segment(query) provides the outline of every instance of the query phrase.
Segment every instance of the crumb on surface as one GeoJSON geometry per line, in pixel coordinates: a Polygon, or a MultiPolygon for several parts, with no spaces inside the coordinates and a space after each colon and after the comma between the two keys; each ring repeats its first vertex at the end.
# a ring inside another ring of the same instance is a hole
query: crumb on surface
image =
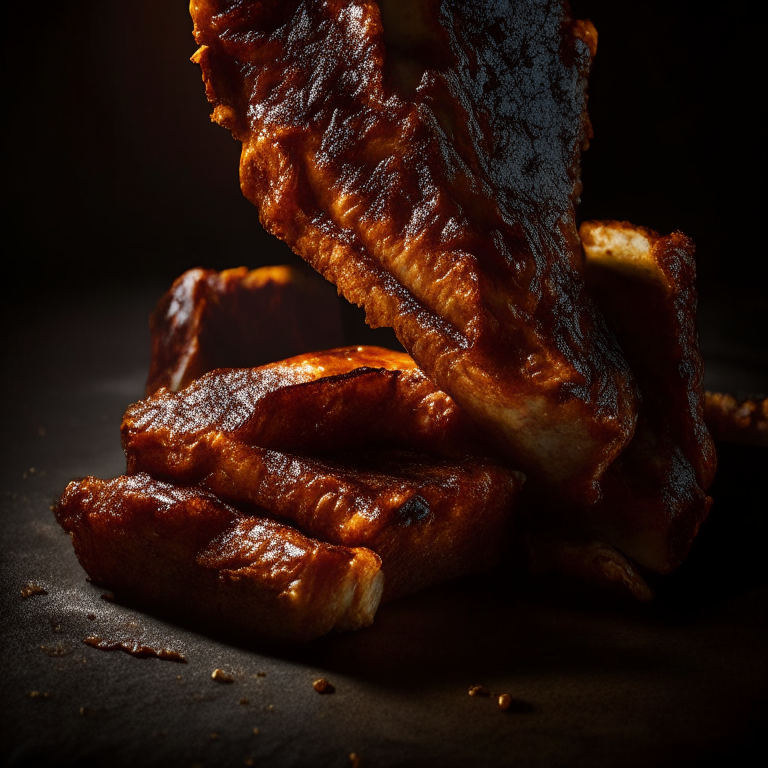
{"type": "Polygon", "coordinates": [[[46,589],[39,585],[31,582],[29,582],[22,588],[20,593],[22,599],[26,599],[32,596],[37,595],[47,595],[48,593],[46,589]]]}
{"type": "Polygon", "coordinates": [[[335,692],[334,686],[325,678],[318,678],[313,683],[313,687],[316,692],[323,694],[329,694],[335,692]]]}
{"type": "Polygon", "coordinates": [[[48,655],[48,656],[53,657],[59,657],[67,655],[71,650],[65,646],[61,644],[57,644],[52,646],[41,645],[39,649],[48,655]]]}
{"type": "Polygon", "coordinates": [[[35,690],[29,692],[29,697],[33,699],[47,699],[52,695],[48,692],[42,692],[35,690]]]}
{"type": "Polygon", "coordinates": [[[498,698],[498,705],[501,710],[508,710],[512,703],[512,697],[507,693],[502,693],[498,698]]]}
{"type": "Polygon", "coordinates": [[[234,682],[234,678],[223,670],[218,668],[212,672],[211,677],[214,681],[225,683],[230,683],[234,682]]]}
{"type": "Polygon", "coordinates": [[[240,699],[239,704],[242,705],[248,705],[250,704],[250,700],[248,698],[244,697],[240,699]]]}
{"type": "Polygon", "coordinates": [[[469,688],[468,693],[469,696],[479,696],[488,697],[491,695],[489,690],[484,687],[480,685],[474,685],[469,688]]]}
{"type": "Polygon", "coordinates": [[[258,735],[260,733],[260,729],[258,727],[254,727],[252,732],[253,732],[254,735],[258,735]]]}
{"type": "Polygon", "coordinates": [[[350,765],[354,768],[359,768],[360,764],[360,758],[358,754],[352,751],[349,756],[350,765]]]}

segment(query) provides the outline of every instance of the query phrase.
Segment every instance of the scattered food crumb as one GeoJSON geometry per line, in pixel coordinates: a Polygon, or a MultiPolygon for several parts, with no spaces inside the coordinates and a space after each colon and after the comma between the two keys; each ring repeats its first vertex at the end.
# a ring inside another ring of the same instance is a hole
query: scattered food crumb
{"type": "Polygon", "coordinates": [[[234,678],[221,669],[218,668],[213,671],[211,675],[212,679],[218,682],[225,683],[230,683],[234,682],[234,678]]]}
{"type": "Polygon", "coordinates": [[[265,711],[270,712],[274,711],[274,706],[273,704],[269,704],[264,707],[264,709],[265,711]]]}
{"type": "Polygon", "coordinates": [[[502,693],[498,698],[498,705],[501,710],[508,710],[512,703],[512,697],[507,693],[502,693]]]}
{"type": "Polygon", "coordinates": [[[490,691],[484,687],[480,685],[474,685],[469,688],[468,693],[469,696],[477,696],[490,697],[490,691]]]}
{"type": "Polygon", "coordinates": [[[58,644],[53,646],[49,646],[41,645],[39,649],[51,657],[59,657],[67,655],[71,650],[61,644],[58,644]]]}
{"type": "Polygon", "coordinates": [[[253,729],[253,733],[254,735],[258,735],[260,732],[259,728],[258,727],[254,727],[253,729]]]}
{"type": "Polygon", "coordinates": [[[313,687],[316,692],[323,694],[329,694],[335,692],[335,688],[327,679],[323,678],[319,678],[313,682],[313,687]]]}
{"type": "Polygon", "coordinates": [[[92,717],[96,717],[98,714],[97,710],[87,707],[81,706],[79,709],[79,714],[82,716],[92,717]]]}
{"type": "Polygon", "coordinates": [[[29,691],[29,697],[35,699],[45,699],[50,698],[51,693],[47,692],[35,691],[29,691]]]}
{"type": "Polygon", "coordinates": [[[219,734],[216,732],[211,732],[209,736],[210,740],[215,740],[219,738],[219,734]]]}
{"type": "Polygon", "coordinates": [[[350,764],[353,768],[359,768],[360,764],[360,759],[357,753],[352,752],[349,756],[350,764]]]}
{"type": "Polygon", "coordinates": [[[240,705],[249,705],[250,703],[249,699],[244,697],[245,698],[241,698],[239,702],[240,705]]]}
{"type": "Polygon", "coordinates": [[[252,766],[256,763],[255,762],[253,758],[247,758],[244,760],[244,764],[247,766],[252,766]]]}
{"type": "Polygon", "coordinates": [[[25,585],[21,590],[21,598],[26,599],[32,596],[37,595],[46,595],[49,593],[41,586],[30,582],[25,585]]]}
{"type": "Polygon", "coordinates": [[[96,615],[93,613],[88,613],[86,617],[87,619],[92,621],[96,619],[96,615]]]}
{"type": "Polygon", "coordinates": [[[174,662],[187,664],[187,660],[180,652],[167,648],[155,648],[147,645],[133,638],[121,638],[115,639],[103,638],[97,635],[91,635],[82,640],[85,644],[98,649],[108,651],[119,650],[138,658],[147,658],[151,657],[174,662]]]}
{"type": "Polygon", "coordinates": [[[257,673],[257,677],[264,678],[262,677],[266,677],[266,672],[260,671],[258,672],[257,673]]]}

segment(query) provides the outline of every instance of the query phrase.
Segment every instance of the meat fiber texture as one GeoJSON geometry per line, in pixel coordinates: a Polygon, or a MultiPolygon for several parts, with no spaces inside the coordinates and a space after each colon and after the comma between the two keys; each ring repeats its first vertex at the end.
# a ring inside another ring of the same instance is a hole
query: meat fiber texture
{"type": "Polygon", "coordinates": [[[437,390],[407,355],[376,348],[351,348],[305,355],[253,369],[222,369],[208,373],[176,394],[164,389],[127,409],[121,430],[130,474],[145,473],[167,482],[199,488],[234,506],[284,521],[316,539],[345,547],[367,547],[381,557],[384,576],[384,599],[390,599],[468,572],[488,569],[498,562],[524,476],[493,461],[482,453],[469,422],[448,395],[437,390]]]}
{"type": "Polygon", "coordinates": [[[106,480],[90,477],[70,483],[55,510],[58,521],[72,537],[75,551],[84,569],[95,582],[108,587],[121,597],[167,614],[204,622],[209,627],[283,640],[304,641],[335,630],[354,630],[372,623],[384,584],[380,558],[368,549],[335,546],[319,542],[275,521],[241,513],[207,493],[162,482],[143,474],[106,480]]]}
{"type": "Polygon", "coordinates": [[[592,25],[572,19],[565,2],[482,0],[402,3],[343,0],[242,3],[231,0],[193,0],[191,7],[199,62],[215,119],[243,143],[240,167],[242,191],[259,209],[261,222],[366,311],[370,326],[392,326],[403,345],[438,388],[448,393],[527,476],[532,487],[558,504],[579,507],[601,498],[600,478],[631,439],[635,429],[638,399],[635,383],[620,348],[584,287],[582,254],[573,211],[580,191],[580,152],[592,132],[586,112],[586,80],[596,39],[592,25]]]}

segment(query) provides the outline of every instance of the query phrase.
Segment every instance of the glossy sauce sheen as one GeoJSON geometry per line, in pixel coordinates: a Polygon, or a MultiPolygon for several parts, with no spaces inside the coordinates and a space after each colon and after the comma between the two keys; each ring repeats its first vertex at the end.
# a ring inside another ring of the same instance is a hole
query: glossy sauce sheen
{"type": "Polygon", "coordinates": [[[177,394],[162,390],[126,411],[122,430],[129,474],[142,473],[181,485],[196,485],[241,508],[258,508],[297,527],[311,537],[347,547],[368,547],[381,556],[385,577],[385,599],[395,597],[467,572],[486,569],[497,562],[523,476],[500,465],[481,451],[470,423],[449,396],[435,388],[407,355],[377,348],[350,348],[306,355],[253,369],[211,371],[177,394]]]}
{"type": "Polygon", "coordinates": [[[574,21],[563,2],[452,2],[290,1],[245,4],[228,0],[193,0],[191,8],[199,50],[193,59],[201,65],[214,118],[242,142],[241,183],[245,195],[259,207],[261,222],[334,283],[348,299],[365,307],[369,324],[392,326],[408,351],[435,384],[454,398],[541,490],[570,504],[596,501],[600,477],[633,435],[636,417],[636,393],[632,376],[613,336],[585,291],[573,208],[579,193],[579,153],[591,134],[586,111],[586,79],[596,38],[591,24],[574,21]]]}
{"type": "MultiPolygon", "coordinates": [[[[104,481],[91,477],[70,483],[55,510],[58,521],[71,536],[80,563],[94,582],[108,585],[120,595],[150,608],[203,621],[209,626],[231,629],[257,636],[304,641],[331,631],[356,629],[371,624],[380,599],[383,583],[380,558],[368,549],[333,546],[309,538],[294,529],[263,517],[244,515],[205,492],[158,481],[144,474],[104,481]]],[[[111,648],[110,639],[94,638],[91,644],[111,648]]],[[[121,639],[116,647],[132,652],[121,639]]]]}

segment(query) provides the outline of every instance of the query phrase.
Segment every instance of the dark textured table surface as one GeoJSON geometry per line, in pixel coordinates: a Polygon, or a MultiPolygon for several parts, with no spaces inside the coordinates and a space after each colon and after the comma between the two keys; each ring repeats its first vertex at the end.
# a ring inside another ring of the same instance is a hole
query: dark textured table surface
{"type": "MultiPolygon", "coordinates": [[[[282,648],[218,637],[103,599],[103,591],[88,583],[67,537],[55,522],[50,508],[68,480],[87,474],[110,477],[124,469],[118,426],[125,406],[141,396],[148,360],[147,315],[164,285],[127,293],[105,290],[35,304],[17,311],[15,330],[6,337],[6,359],[13,360],[16,375],[5,378],[4,459],[2,466],[2,737],[0,757],[7,765],[45,765],[164,766],[348,766],[353,752],[364,766],[423,766],[696,765],[735,756],[756,740],[764,723],[766,694],[766,583],[763,529],[765,452],[722,445],[713,511],[688,561],[678,572],[652,582],[658,596],[651,605],[634,605],[561,584],[531,583],[506,570],[452,582],[381,608],[370,630],[328,637],[300,648],[282,648]],[[90,634],[127,637],[184,654],[187,664],[99,650],[82,642],[90,634]],[[467,696],[473,684],[513,695],[513,706],[504,713],[488,698],[467,696]],[[335,686],[335,694],[318,695],[311,683],[324,676],[335,686]],[[215,682],[210,675],[217,667],[231,675],[233,683],[215,682]],[[45,594],[20,597],[28,583],[44,588],[45,594]]],[[[728,369],[714,365],[715,376],[728,378],[728,369]]]]}

